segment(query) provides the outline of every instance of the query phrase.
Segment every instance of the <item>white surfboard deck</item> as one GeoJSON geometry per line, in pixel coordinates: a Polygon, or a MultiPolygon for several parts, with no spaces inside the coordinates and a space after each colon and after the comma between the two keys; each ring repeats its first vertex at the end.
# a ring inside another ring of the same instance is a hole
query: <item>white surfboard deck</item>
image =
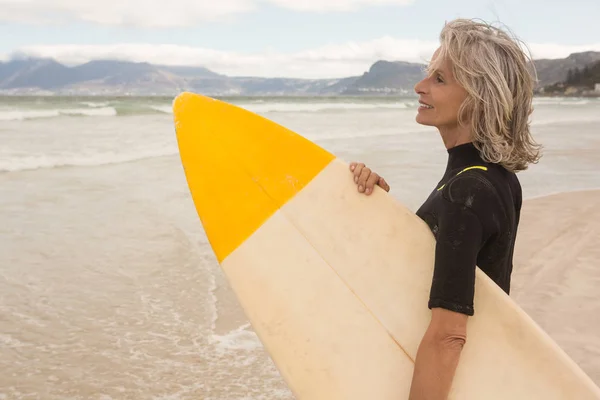
{"type": "MultiPolygon", "coordinates": [[[[378,187],[370,197],[358,193],[347,164],[331,154],[331,160],[320,158],[324,150],[276,124],[240,108],[194,94],[184,93],[174,101],[175,122],[182,161],[198,213],[225,274],[255,331],[286,382],[298,400],[395,400],[408,398],[417,349],[430,320],[431,313],[427,305],[433,270],[435,241],[426,223],[378,187]],[[310,179],[297,178],[298,165],[295,161],[319,159],[323,165],[310,179]],[[233,212],[242,225],[255,224],[249,233],[237,235],[233,212]],[[235,235],[235,245],[224,246],[235,235]],[[291,196],[281,196],[292,186],[291,196]]],[[[469,318],[467,339],[451,390],[450,399],[545,399],[600,399],[600,390],[578,366],[492,281],[478,268],[474,301],[475,315],[469,318]]]]}

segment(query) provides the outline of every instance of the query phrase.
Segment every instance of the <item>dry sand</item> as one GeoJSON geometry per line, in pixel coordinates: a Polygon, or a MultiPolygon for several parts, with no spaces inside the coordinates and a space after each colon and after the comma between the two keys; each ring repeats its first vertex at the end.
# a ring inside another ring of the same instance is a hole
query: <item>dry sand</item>
{"type": "Polygon", "coordinates": [[[564,193],[524,201],[516,245],[512,283],[511,296],[582,368],[600,386],[600,318],[600,291],[600,190],[564,193]]]}

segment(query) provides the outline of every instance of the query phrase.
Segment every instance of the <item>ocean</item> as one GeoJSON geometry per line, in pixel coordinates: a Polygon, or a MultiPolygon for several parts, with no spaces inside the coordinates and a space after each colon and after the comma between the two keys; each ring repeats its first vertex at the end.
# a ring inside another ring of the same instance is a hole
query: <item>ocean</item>
{"type": "MultiPolygon", "coordinates": [[[[88,97],[0,97],[0,372],[0,399],[164,399],[247,400],[294,399],[247,321],[216,262],[195,211],[179,159],[171,114],[172,98],[88,97]]],[[[223,98],[273,120],[309,138],[347,161],[363,161],[386,178],[391,187],[391,194],[415,211],[442,175],[446,162],[446,152],[436,129],[415,124],[416,97],[248,98],[223,98]]],[[[535,139],[545,146],[541,162],[518,174],[526,200],[559,193],[600,188],[600,99],[572,98],[535,98],[532,129],[535,139]]]]}

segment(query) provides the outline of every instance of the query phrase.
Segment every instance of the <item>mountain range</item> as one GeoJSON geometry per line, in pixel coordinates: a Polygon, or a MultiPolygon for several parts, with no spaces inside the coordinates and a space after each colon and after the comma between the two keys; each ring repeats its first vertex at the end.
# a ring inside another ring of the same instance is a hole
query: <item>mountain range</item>
{"type": "MultiPolygon", "coordinates": [[[[220,74],[203,67],[172,66],[109,60],[97,60],[73,67],[66,66],[52,59],[30,58],[21,58],[0,63],[0,94],[50,94],[73,95],[173,95],[183,91],[193,91],[211,95],[346,95],[399,94],[411,92],[415,83],[424,76],[425,64],[378,60],[363,75],[334,79],[316,79],[233,77],[220,74]]],[[[566,81],[570,70],[582,69],[600,60],[600,52],[589,51],[570,55],[563,59],[546,59],[534,60],[539,82],[538,89],[566,81]]]]}

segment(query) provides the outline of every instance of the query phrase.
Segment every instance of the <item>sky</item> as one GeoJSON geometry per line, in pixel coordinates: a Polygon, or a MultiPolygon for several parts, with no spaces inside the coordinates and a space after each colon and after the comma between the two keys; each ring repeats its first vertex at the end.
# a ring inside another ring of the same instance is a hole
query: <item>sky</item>
{"type": "Polygon", "coordinates": [[[336,78],[363,74],[376,60],[427,62],[438,45],[439,33],[445,22],[458,18],[475,18],[506,27],[529,47],[534,58],[563,58],[574,52],[593,50],[600,51],[600,0],[351,0],[29,0],[0,0],[0,61],[23,56],[50,57],[67,65],[77,65],[96,59],[113,59],[160,64],[204,66],[215,72],[233,76],[255,76],[313,78],[336,78]]]}

